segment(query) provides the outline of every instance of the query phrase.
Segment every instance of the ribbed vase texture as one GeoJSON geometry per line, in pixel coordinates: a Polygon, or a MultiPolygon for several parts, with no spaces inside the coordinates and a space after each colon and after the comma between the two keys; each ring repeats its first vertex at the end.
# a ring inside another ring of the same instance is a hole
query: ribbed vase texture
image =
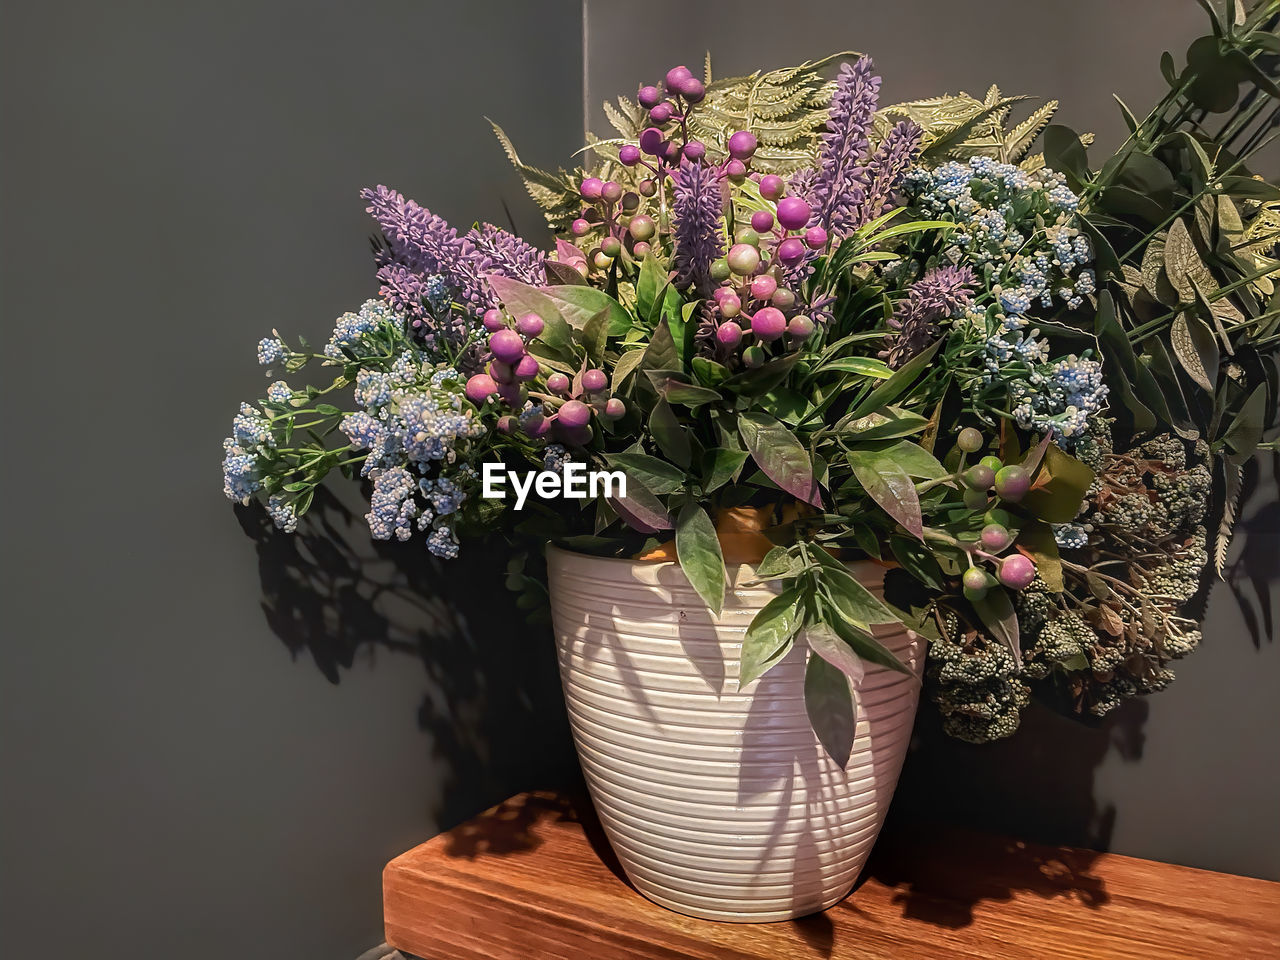
{"type": "MultiPolygon", "coordinates": [[[[700,918],[745,922],[784,920],[826,909],[847,895],[867,860],[893,794],[910,737],[920,684],[911,678],[871,664],[855,690],[857,736],[848,766],[840,770],[817,742],[805,713],[803,686],[806,650],[800,644],[778,665],[744,691],[737,689],[737,660],[746,626],[777,591],[777,584],[743,587],[754,575],[748,564],[729,567],[730,589],[721,617],[712,616],[674,562],[649,563],[597,558],[550,548],[548,554],[552,607],[562,683],[578,754],[598,815],[627,876],[642,894],[665,907],[700,918]]],[[[923,665],[924,641],[906,629],[876,629],[878,638],[919,674],[923,665]]],[[[865,562],[850,567],[857,579],[879,596],[883,588],[883,568],[865,562]]]]}

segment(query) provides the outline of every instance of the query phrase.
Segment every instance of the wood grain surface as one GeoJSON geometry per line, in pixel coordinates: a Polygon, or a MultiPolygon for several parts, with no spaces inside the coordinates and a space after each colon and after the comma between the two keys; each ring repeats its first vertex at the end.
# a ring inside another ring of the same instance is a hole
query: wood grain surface
{"type": "Polygon", "coordinates": [[[1043,847],[986,835],[929,829],[907,836],[901,828],[883,838],[857,887],[842,903],[822,914],[794,921],[752,925],[716,923],[683,917],[644,900],[627,885],[587,805],[554,793],[523,794],[394,859],[384,871],[384,914],[388,944],[427,960],[766,960],[1028,958],[1163,960],[1170,958],[1280,958],[1280,883],[1069,848],[1043,847]]]}

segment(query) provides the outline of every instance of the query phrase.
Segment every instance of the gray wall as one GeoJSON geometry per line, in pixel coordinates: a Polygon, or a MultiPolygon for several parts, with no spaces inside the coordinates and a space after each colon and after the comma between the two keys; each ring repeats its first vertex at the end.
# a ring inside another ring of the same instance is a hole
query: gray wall
{"type": "Polygon", "coordinates": [[[436,572],[415,549],[373,551],[362,521],[329,504],[323,515],[334,534],[284,542],[259,535],[257,513],[238,518],[219,490],[220,445],[238,403],[265,389],[254,346],[273,326],[323,341],[337,315],[375,293],[360,186],[387,182],[466,228],[477,217],[505,223],[503,198],[524,230],[539,222],[482,117],[498,119],[533,158],[553,163],[580,139],[581,15],[577,4],[375,2],[61,3],[6,4],[2,30],[4,408],[10,411],[4,490],[4,637],[0,652],[0,832],[0,956],[351,959],[381,940],[380,867],[393,855],[543,774],[552,779],[571,755],[547,649],[516,620],[493,562],[436,572]]]}
{"type": "MultiPolygon", "coordinates": [[[[504,200],[525,233],[538,223],[481,117],[501,121],[535,163],[561,163],[580,137],[581,15],[576,3],[336,3],[104,4],[65,1],[7,8],[0,32],[4,137],[0,293],[7,336],[3,382],[10,466],[3,474],[5,635],[0,648],[0,953],[10,956],[351,958],[380,938],[379,869],[388,857],[513,790],[564,778],[573,765],[546,638],[516,615],[499,582],[497,550],[470,549],[460,564],[435,568],[415,550],[369,544],[355,499],[329,500],[295,540],[270,535],[256,512],[233,512],[218,493],[219,446],[237,402],[263,389],[253,343],[273,326],[322,339],[335,315],[372,293],[364,215],[354,192],[365,183],[391,183],[462,226],[477,218],[505,222],[504,200]]],[[[1006,829],[1106,842],[1130,852],[1273,876],[1277,869],[1277,644],[1252,645],[1227,591],[1213,596],[1209,641],[1146,715],[1090,732],[1045,716],[1029,721],[1045,735],[969,752],[922,733],[902,802],[1006,829]]],[[[678,58],[695,62],[710,42],[724,68],[783,62],[847,44],[876,52],[895,98],[998,81],[1008,89],[1059,94],[1069,123],[1104,113],[1112,86],[1143,103],[1157,90],[1155,55],[1195,32],[1195,14],[1166,3],[1132,3],[1097,27],[1076,11],[1053,34],[1107,45],[1086,64],[1044,40],[1021,54],[1029,4],[839,5],[848,36],[820,24],[789,30],[775,12],[744,46],[729,18],[695,10],[652,19],[592,0],[590,98],[627,90],[678,58]],[[1166,10],[1140,44],[1136,11],[1166,10]],[[925,10],[940,11],[945,27],[908,33],[925,10]],[[1002,38],[999,48],[975,43],[984,27],[1002,38]]],[[[1275,606],[1276,512],[1259,500],[1246,546],[1275,606]]],[[[733,20],[751,21],[753,3],[738,4],[733,20]]]]}
{"type": "MultiPolygon", "coordinates": [[[[1179,680],[1155,697],[1131,703],[1107,722],[1091,729],[1040,710],[1029,711],[1018,735],[997,745],[973,748],[941,736],[932,712],[924,710],[894,809],[900,820],[930,815],[1056,843],[1084,844],[1139,856],[1280,879],[1280,646],[1275,618],[1280,594],[1280,512],[1273,460],[1261,467],[1235,550],[1234,585],[1218,584],[1209,599],[1204,645],[1175,669],[1179,680]]],[[[737,0],[731,5],[652,0],[638,18],[633,5],[587,0],[587,120],[599,135],[608,128],[598,102],[656,80],[678,62],[698,71],[709,48],[716,77],[802,62],[847,48],[872,55],[884,80],[883,103],[964,91],[979,97],[994,82],[1005,92],[1060,100],[1059,121],[1098,136],[1097,159],[1117,146],[1126,134],[1112,91],[1140,114],[1168,89],[1157,70],[1160,53],[1170,49],[1181,64],[1188,42],[1208,30],[1204,13],[1190,0],[1080,0],[1072,4],[1004,0],[962,5],[944,0],[791,0],[737,0]]],[[[1266,157],[1266,173],[1280,174],[1280,147],[1266,157]]]]}

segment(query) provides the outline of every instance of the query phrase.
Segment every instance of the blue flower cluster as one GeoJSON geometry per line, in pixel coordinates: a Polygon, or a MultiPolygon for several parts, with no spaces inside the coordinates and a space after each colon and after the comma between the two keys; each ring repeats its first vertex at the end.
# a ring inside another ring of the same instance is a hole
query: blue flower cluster
{"type": "Polygon", "coordinates": [[[257,356],[260,365],[267,366],[279,362],[284,359],[286,353],[285,348],[281,340],[277,338],[264,338],[258,343],[257,356]]]}
{"type": "Polygon", "coordinates": [[[363,409],[345,416],[339,426],[354,449],[368,451],[361,473],[374,481],[368,521],[373,538],[408,540],[415,530],[430,531],[425,541],[432,554],[446,558],[457,556],[458,542],[452,525],[478,474],[464,459],[466,442],[483,434],[484,427],[463,395],[459,373],[451,368],[425,368],[420,357],[407,350],[396,358],[389,373],[363,370],[357,379],[355,400],[363,409]]]}
{"type": "Polygon", "coordinates": [[[270,421],[258,410],[248,403],[241,403],[239,414],[234,418],[232,435],[223,441],[224,457],[222,468],[224,479],[224,494],[232,501],[247,503],[251,496],[261,488],[262,482],[259,454],[271,451],[275,446],[275,440],[270,421]]]}
{"type": "Polygon", "coordinates": [[[1074,224],[1078,201],[1060,173],[1046,168],[1033,172],[986,157],[974,157],[966,163],[947,162],[932,170],[916,166],[904,179],[903,188],[910,202],[925,216],[958,224],[947,237],[951,246],[944,254],[954,262],[967,262],[985,275],[1013,329],[1025,325],[1025,315],[1036,304],[1049,309],[1057,297],[1074,310],[1096,288],[1094,274],[1084,269],[1092,260],[1092,249],[1074,224]]]}
{"type": "Polygon", "coordinates": [[[1073,310],[1097,290],[1090,243],[1077,227],[1078,200],[1060,173],[1047,169],[1032,172],[985,157],[975,157],[965,163],[947,162],[932,170],[917,166],[903,182],[907,198],[923,215],[956,223],[943,256],[955,263],[969,264],[982,273],[993,299],[975,304],[959,326],[979,347],[985,374],[973,385],[976,391],[1000,390],[1007,394],[1015,421],[1026,430],[1049,431],[1068,442],[1083,435],[1089,417],[1104,409],[1108,390],[1101,380],[1101,364],[1086,353],[1053,360],[1048,342],[1034,326],[1033,309],[1052,309],[1058,302],[1073,310]]]}
{"type": "Polygon", "coordinates": [[[287,533],[295,532],[298,524],[298,518],[293,504],[278,495],[269,496],[266,510],[277,528],[287,533]]]}
{"type": "Polygon", "coordinates": [[[371,335],[381,333],[396,334],[403,326],[405,319],[384,301],[371,299],[365,302],[358,311],[345,313],[336,322],[334,331],[323,351],[325,356],[338,361],[371,356],[382,352],[384,345],[376,342],[371,335]]]}

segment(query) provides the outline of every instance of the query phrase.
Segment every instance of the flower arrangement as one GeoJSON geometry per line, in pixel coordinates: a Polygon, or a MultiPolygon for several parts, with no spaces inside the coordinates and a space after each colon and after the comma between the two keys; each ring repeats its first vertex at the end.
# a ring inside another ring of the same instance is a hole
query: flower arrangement
{"type": "Polygon", "coordinates": [[[549,253],[489,223],[464,232],[383,185],[360,194],[376,224],[377,297],[341,317],[319,351],[275,333],[258,344],[258,362],[283,378],[315,365],[333,375],[319,386],[274,379],[262,400],[242,406],[224,446],[224,493],[235,502],[260,497],[279,529],[292,532],[332,470],[365,483],[374,538],[418,541],[437,558],[454,558],[466,539],[502,532],[530,559],[507,577],[528,610],[539,606],[538,543],[616,557],[673,556],[714,615],[723,609],[727,562],[746,560],[779,591],[746,630],[738,676],[744,686],[764,674],[796,644],[807,644],[809,717],[831,757],[848,757],[853,728],[846,680],[869,662],[906,671],[873,634],[877,624],[904,623],[929,639],[925,688],[953,736],[978,743],[1010,735],[1033,694],[1076,716],[1103,715],[1127,697],[1159,690],[1173,678],[1168,666],[1199,643],[1193,600],[1213,563],[1222,568],[1245,464],[1276,425],[1280,343],[1280,189],[1249,173],[1248,160],[1276,137],[1278,3],[1211,13],[1213,33],[1191,45],[1182,70],[1165,54],[1169,92],[1143,120],[1122,105],[1131,134],[1118,152],[1095,169],[1087,154],[1091,139],[1051,123],[1055,101],[1011,124],[1020,97],[962,95],[883,107],[872,59],[851,54],[726,80],[680,67],[606,108],[618,135],[589,141],[593,166],[550,173],[525,164],[500,129],[496,133],[556,235],[549,253]],[[623,473],[626,488],[579,502],[531,499],[523,508],[483,494],[482,466],[558,471],[572,461],[623,473]],[[747,507],[763,518],[755,557],[716,532],[724,518],[747,507]],[[883,601],[850,576],[843,561],[865,557],[888,566],[883,601]]]}

